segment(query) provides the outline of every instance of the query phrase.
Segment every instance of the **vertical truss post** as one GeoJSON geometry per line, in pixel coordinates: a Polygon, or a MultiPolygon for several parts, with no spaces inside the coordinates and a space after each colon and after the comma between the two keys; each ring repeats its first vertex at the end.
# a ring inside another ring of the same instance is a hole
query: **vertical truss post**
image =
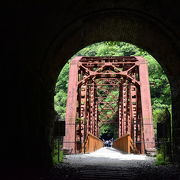
{"type": "Polygon", "coordinates": [[[98,105],[97,98],[95,98],[96,96],[96,91],[97,87],[95,83],[94,84],[94,107],[95,105],[94,110],[94,117],[95,125],[94,129],[95,129],[94,135],[97,136],[98,136],[99,133],[97,132],[99,132],[98,127],[98,105]]]}
{"type": "Polygon", "coordinates": [[[122,91],[123,95],[122,102],[123,100],[122,107],[122,127],[123,125],[122,132],[123,134],[122,135],[128,134],[127,133],[127,82],[126,81],[124,82],[122,88],[123,86],[122,91]]]}
{"type": "Polygon", "coordinates": [[[122,127],[122,108],[123,100],[122,102],[123,96],[123,92],[122,83],[120,83],[119,86],[119,99],[118,103],[119,101],[118,110],[118,127],[119,125],[118,131],[119,129],[118,134],[119,139],[122,135],[122,130],[123,132],[122,127]]]}
{"type": "Polygon", "coordinates": [[[131,93],[130,91],[131,95],[130,101],[131,103],[131,122],[132,120],[131,124],[131,128],[132,126],[131,131],[132,136],[131,134],[132,138],[133,137],[135,133],[134,132],[135,128],[134,130],[134,124],[136,123],[137,115],[137,91],[136,93],[137,89],[135,85],[131,85],[131,93]]]}
{"type": "Polygon", "coordinates": [[[86,92],[87,94],[87,88],[86,84],[83,84],[80,89],[81,89],[80,94],[80,140],[76,142],[79,144],[79,148],[78,149],[80,153],[82,149],[82,145],[85,140],[86,132],[86,117],[87,107],[86,102],[87,96],[86,92]]]}
{"type": "Polygon", "coordinates": [[[95,103],[94,94],[95,89],[94,85],[95,86],[93,81],[91,88],[90,89],[90,123],[91,121],[90,130],[90,134],[91,132],[94,136],[94,131],[95,117],[94,116],[95,106],[94,101],[95,103]]]}
{"type": "Polygon", "coordinates": [[[141,99],[140,88],[139,86],[136,90],[136,98],[137,96],[136,103],[136,136],[135,134],[136,138],[136,147],[139,151],[139,153],[144,153],[144,142],[143,135],[144,137],[143,132],[143,125],[142,112],[141,99]]]}
{"type": "Polygon", "coordinates": [[[131,97],[131,83],[129,82],[127,82],[127,110],[126,115],[127,119],[126,117],[127,121],[127,133],[125,133],[130,135],[131,133],[131,120],[132,122],[131,117],[131,104],[130,103],[131,99],[130,101],[131,97]]]}
{"type": "Polygon", "coordinates": [[[70,64],[69,78],[68,93],[67,103],[66,110],[66,125],[65,134],[63,142],[63,148],[66,149],[70,150],[72,153],[76,153],[76,136],[75,123],[76,119],[77,103],[77,99],[78,81],[78,63],[81,58],[82,57],[77,57],[73,59],[70,64]]]}
{"type": "Polygon", "coordinates": [[[142,111],[142,115],[144,136],[144,140],[145,150],[147,153],[153,151],[154,151],[155,147],[154,133],[152,117],[151,101],[150,94],[150,90],[148,76],[148,70],[147,63],[142,57],[138,57],[139,63],[139,68],[140,86],[141,106],[142,111]]]}
{"type": "Polygon", "coordinates": [[[96,100],[95,102],[95,109],[94,113],[95,121],[94,119],[95,123],[95,130],[94,135],[97,136],[98,136],[98,105],[96,100]]]}

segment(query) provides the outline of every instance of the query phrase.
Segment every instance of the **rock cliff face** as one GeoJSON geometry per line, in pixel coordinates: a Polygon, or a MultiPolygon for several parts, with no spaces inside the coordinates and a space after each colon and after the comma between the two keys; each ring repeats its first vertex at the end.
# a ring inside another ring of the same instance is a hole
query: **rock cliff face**
{"type": "Polygon", "coordinates": [[[129,0],[124,1],[108,0],[101,1],[93,0],[81,1],[68,0],[64,1],[37,3],[33,4],[29,2],[16,4],[16,15],[15,17],[13,3],[9,4],[9,8],[5,9],[4,18],[1,25],[4,30],[3,36],[4,48],[3,54],[5,59],[2,63],[3,78],[5,83],[1,86],[4,91],[3,96],[6,97],[2,104],[6,111],[2,111],[5,115],[2,121],[7,123],[3,128],[1,155],[3,161],[1,164],[4,168],[11,163],[20,168],[49,168],[52,164],[51,159],[50,134],[55,116],[53,99],[56,80],[61,69],[68,59],[79,50],[87,45],[97,42],[104,41],[125,41],[136,45],[146,50],[154,56],[162,66],[166,72],[171,85],[173,106],[173,136],[174,160],[180,163],[180,67],[179,55],[180,49],[180,25],[179,20],[180,14],[178,5],[169,0],[165,1],[160,0],[156,1],[142,0],[137,1],[129,0]]]}

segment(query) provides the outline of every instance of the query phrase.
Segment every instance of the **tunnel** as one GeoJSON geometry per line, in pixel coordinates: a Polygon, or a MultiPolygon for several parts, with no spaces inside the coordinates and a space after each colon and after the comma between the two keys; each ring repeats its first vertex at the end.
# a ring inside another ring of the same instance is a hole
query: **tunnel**
{"type": "Polygon", "coordinates": [[[81,1],[75,2],[71,0],[64,1],[36,3],[25,2],[19,3],[15,7],[12,2],[6,10],[5,18],[2,23],[4,30],[4,35],[3,40],[5,49],[3,54],[5,59],[2,64],[4,98],[2,103],[4,108],[2,116],[5,123],[3,126],[1,146],[1,169],[3,169],[4,175],[14,177],[30,174],[30,179],[47,171],[52,165],[51,153],[52,149],[50,143],[56,114],[54,108],[54,90],[56,81],[60,71],[69,58],[79,50],[86,46],[97,42],[106,41],[122,41],[134,44],[152,54],[163,68],[166,73],[170,83],[172,95],[173,162],[180,164],[180,70],[179,51],[180,53],[179,26],[179,18],[180,14],[176,3],[169,0],[165,2],[160,0],[154,2],[147,0],[133,1],[129,0],[125,1],[108,0],[102,1],[81,1]],[[14,19],[14,8],[16,11],[16,22],[14,19]],[[10,171],[13,173],[6,173],[10,171]]]}

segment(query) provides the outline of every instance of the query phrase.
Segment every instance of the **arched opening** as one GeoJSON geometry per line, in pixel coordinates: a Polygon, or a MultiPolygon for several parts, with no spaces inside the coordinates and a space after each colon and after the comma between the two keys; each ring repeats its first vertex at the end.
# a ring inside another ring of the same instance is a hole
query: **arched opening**
{"type": "MultiPolygon", "coordinates": [[[[86,47],[76,53],[73,57],[78,56],[119,56],[117,55],[126,56],[143,56],[148,62],[151,93],[152,100],[153,118],[155,133],[156,141],[157,143],[157,123],[161,121],[166,121],[165,114],[165,109],[171,112],[171,101],[170,86],[167,78],[163,70],[156,60],[147,52],[131,44],[123,42],[102,42],[100,43],[96,43],[86,47]],[[164,120],[160,117],[164,116],[164,120]]],[[[118,123],[117,116],[118,118],[117,104],[114,103],[113,110],[107,110],[102,109],[101,104],[98,108],[101,113],[98,118],[103,119],[103,123],[99,123],[99,130],[98,137],[105,141],[112,139],[118,139],[118,123]]],[[[69,72],[69,63],[72,57],[65,65],[60,74],[57,81],[55,91],[56,91],[55,100],[55,109],[59,115],[59,119],[66,121],[65,120],[66,107],[67,93],[68,82],[69,72]]],[[[103,100],[109,103],[118,97],[119,91],[118,89],[111,89],[109,95],[103,100]]],[[[103,88],[100,88],[98,93],[100,94],[104,93],[103,88]]],[[[169,142],[170,147],[172,142],[169,142]]],[[[171,125],[169,128],[171,129],[171,125]]]]}
{"type": "MultiPolygon", "coordinates": [[[[114,40],[118,40],[127,42],[138,45],[140,47],[145,49],[153,55],[158,61],[162,66],[168,77],[171,85],[172,93],[172,100],[173,104],[172,108],[173,124],[173,128],[174,132],[176,132],[174,124],[178,123],[176,116],[178,116],[178,112],[175,107],[176,107],[177,101],[173,101],[177,98],[177,93],[174,93],[177,86],[175,73],[178,72],[173,70],[172,62],[176,59],[177,55],[176,47],[173,44],[174,40],[170,33],[163,30],[161,24],[150,18],[145,15],[131,13],[125,16],[125,12],[116,12],[105,12],[102,14],[95,14],[84,18],[79,25],[79,28],[75,28],[75,24],[71,24],[71,29],[73,26],[76,30],[72,34],[68,34],[67,41],[64,42],[61,38],[61,35],[59,36],[51,47],[48,54],[47,58],[52,60],[47,62],[44,67],[43,72],[51,78],[53,84],[55,84],[55,79],[57,78],[59,70],[60,69],[56,67],[61,67],[76,51],[89,44],[100,41],[107,40],[113,41],[114,40]],[[171,59],[171,64],[169,60],[169,59],[171,59]]],[[[175,135],[173,133],[174,147],[174,157],[178,156],[176,152],[177,149],[175,144],[177,143],[175,135]]],[[[66,33],[71,31],[68,27],[66,33]]],[[[53,99],[53,97],[50,98],[53,99]]]]}

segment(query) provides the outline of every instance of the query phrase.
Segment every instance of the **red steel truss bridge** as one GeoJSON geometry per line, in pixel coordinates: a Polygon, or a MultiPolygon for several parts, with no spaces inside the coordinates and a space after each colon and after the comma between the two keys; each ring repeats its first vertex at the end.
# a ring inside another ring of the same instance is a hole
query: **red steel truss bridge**
{"type": "Polygon", "coordinates": [[[103,124],[114,123],[118,126],[118,138],[114,141],[113,146],[118,149],[131,153],[149,153],[155,150],[155,143],[152,116],[150,92],[148,76],[148,68],[146,60],[139,56],[101,57],[83,57],[77,56],[71,61],[70,66],[68,92],[68,96],[66,110],[66,134],[63,143],[63,148],[68,150],[72,153],[90,152],[94,151],[103,146],[103,142],[99,138],[99,129],[103,124]]]}

